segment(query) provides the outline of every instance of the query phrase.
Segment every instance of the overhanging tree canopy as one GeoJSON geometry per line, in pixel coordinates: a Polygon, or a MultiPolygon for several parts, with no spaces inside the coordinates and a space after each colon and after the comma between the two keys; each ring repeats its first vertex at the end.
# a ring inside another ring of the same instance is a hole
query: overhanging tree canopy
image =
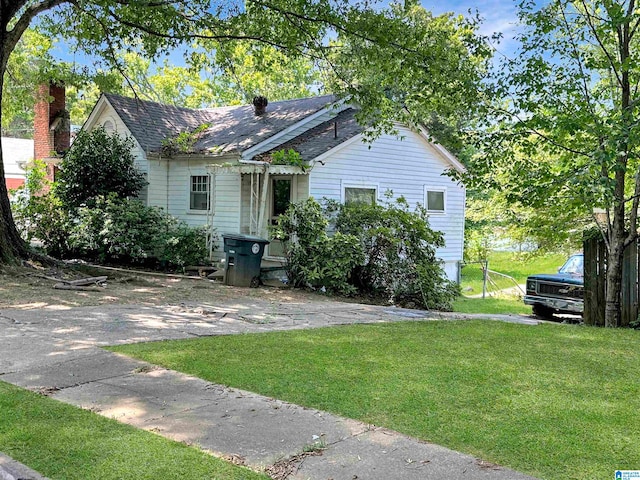
{"type": "MultiPolygon", "coordinates": [[[[242,41],[267,45],[293,56],[303,55],[331,65],[341,76],[338,85],[380,123],[388,120],[394,112],[409,111],[411,119],[418,121],[440,108],[447,112],[467,111],[474,106],[475,85],[483,70],[488,53],[482,39],[475,35],[476,21],[446,17],[434,19],[427,15],[419,16],[420,8],[415,1],[405,2],[404,7],[393,10],[374,9],[366,2],[352,2],[345,0],[249,0],[245,1],[209,0],[24,0],[16,1],[0,0],[0,87],[4,86],[4,77],[9,59],[23,33],[36,18],[42,31],[65,40],[71,49],[98,55],[117,69],[121,67],[116,54],[133,50],[148,59],[156,58],[168,50],[208,41],[223,43],[242,41]],[[400,76],[407,74],[401,85],[413,94],[409,98],[392,91],[400,76]],[[378,71],[380,58],[394,59],[393,68],[378,71]],[[463,92],[448,87],[455,82],[469,91],[463,92]],[[376,82],[365,81],[376,73],[376,82]],[[330,44],[325,40],[330,37],[337,39],[330,44]],[[435,95],[439,84],[444,89],[435,95]],[[450,62],[454,53],[458,61],[450,62]]],[[[15,230],[4,181],[4,171],[0,161],[0,264],[27,256],[28,250],[15,230]]]]}

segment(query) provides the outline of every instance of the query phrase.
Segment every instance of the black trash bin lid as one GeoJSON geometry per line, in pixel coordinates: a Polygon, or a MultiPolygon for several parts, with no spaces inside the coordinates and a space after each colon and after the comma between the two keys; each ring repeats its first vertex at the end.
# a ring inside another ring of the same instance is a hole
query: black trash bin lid
{"type": "Polygon", "coordinates": [[[266,239],[260,237],[248,235],[240,234],[228,234],[226,233],[222,235],[224,239],[230,239],[234,240],[250,242],[259,243],[263,243],[267,244],[271,242],[266,239]]]}

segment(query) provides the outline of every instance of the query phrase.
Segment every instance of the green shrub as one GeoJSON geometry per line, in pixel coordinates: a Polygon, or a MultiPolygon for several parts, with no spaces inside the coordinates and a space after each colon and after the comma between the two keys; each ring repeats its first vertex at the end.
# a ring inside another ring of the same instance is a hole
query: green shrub
{"type": "Polygon", "coordinates": [[[70,225],[70,218],[68,212],[62,208],[62,203],[53,190],[53,184],[46,179],[46,164],[41,160],[36,160],[27,170],[25,184],[14,192],[14,200],[12,204],[12,211],[17,229],[28,243],[35,239],[39,240],[47,253],[56,257],[63,257],[69,252],[68,233],[70,225]]]}
{"type": "Polygon", "coordinates": [[[70,245],[73,250],[82,257],[96,259],[100,261],[116,261],[122,263],[139,263],[147,259],[154,258],[159,250],[167,227],[163,213],[160,209],[147,207],[137,200],[120,199],[113,194],[106,197],[97,197],[93,206],[77,208],[76,221],[70,233],[70,245]]]}
{"type": "Polygon", "coordinates": [[[284,242],[286,263],[285,267],[289,281],[293,286],[318,288],[345,295],[355,294],[356,288],[348,282],[354,268],[363,261],[363,252],[358,239],[351,235],[337,234],[332,237],[327,236],[326,228],[328,223],[322,212],[322,207],[311,197],[306,201],[291,205],[285,214],[281,215],[272,231],[273,237],[284,242]]]}
{"type": "Polygon", "coordinates": [[[287,212],[279,218],[277,225],[272,231],[274,237],[284,242],[286,262],[285,266],[290,282],[295,286],[322,287],[341,294],[361,293],[383,300],[405,305],[440,310],[451,310],[453,301],[459,293],[459,286],[446,278],[440,262],[435,256],[436,248],[444,245],[443,235],[430,229],[426,210],[420,205],[412,212],[404,197],[384,205],[355,204],[343,205],[329,201],[324,211],[314,199],[291,205],[287,212]],[[334,234],[328,236],[329,217],[332,221],[334,234]]]}
{"type": "Polygon", "coordinates": [[[56,188],[57,195],[68,210],[85,205],[91,206],[97,198],[113,194],[121,198],[135,197],[147,183],[143,175],[134,165],[134,158],[132,153],[133,143],[132,138],[123,138],[116,134],[110,135],[101,127],[88,132],[82,130],[75,139],[71,148],[67,153],[61,163],[56,188]]]}
{"type": "MultiPolygon", "coordinates": [[[[66,204],[58,196],[62,192],[69,194],[75,187],[67,186],[68,176],[53,184],[46,179],[46,165],[41,161],[36,161],[28,171],[26,185],[16,191],[12,209],[17,226],[25,241],[40,240],[47,254],[61,258],[78,257],[94,261],[107,261],[122,264],[145,264],[149,266],[181,267],[206,263],[208,258],[205,227],[192,228],[156,207],[147,207],[140,200],[123,198],[123,190],[84,198],[84,204],[76,208],[68,197],[66,204]]],[[[96,136],[111,145],[115,140],[100,131],[96,136]]],[[[130,185],[136,185],[140,177],[136,177],[130,185]]],[[[81,198],[74,194],[75,201],[81,198]]],[[[86,180],[79,181],[76,187],[86,180]]]]}
{"type": "Polygon", "coordinates": [[[70,233],[69,243],[72,249],[82,257],[121,263],[139,263],[159,262],[164,265],[182,267],[188,264],[201,264],[207,260],[206,240],[204,228],[192,228],[156,207],[147,207],[137,199],[122,199],[113,194],[107,197],[97,197],[93,207],[83,207],[79,209],[76,221],[70,233]]]}
{"type": "Polygon", "coordinates": [[[205,227],[189,227],[183,222],[175,222],[168,231],[164,239],[162,248],[158,256],[159,260],[171,265],[183,268],[188,265],[203,265],[208,259],[208,253],[206,245],[206,231],[205,227]]]}
{"type": "Polygon", "coordinates": [[[410,211],[406,200],[401,197],[384,205],[357,203],[337,206],[337,216],[334,224],[337,231],[353,235],[359,238],[364,249],[365,262],[354,270],[352,281],[363,292],[401,304],[418,306],[432,309],[451,310],[453,301],[459,292],[458,285],[447,280],[441,265],[441,261],[436,258],[436,248],[445,245],[442,233],[434,231],[429,227],[427,211],[419,204],[414,211],[410,211]]]}

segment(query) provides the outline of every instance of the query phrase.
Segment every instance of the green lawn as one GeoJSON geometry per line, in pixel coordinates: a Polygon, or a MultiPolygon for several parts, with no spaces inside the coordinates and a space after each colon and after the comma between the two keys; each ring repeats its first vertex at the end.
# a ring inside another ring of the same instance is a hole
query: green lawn
{"type": "Polygon", "coordinates": [[[0,451],[53,479],[104,480],[179,479],[259,480],[269,478],[242,467],[237,467],[207,454],[199,450],[117,422],[92,413],[4,383],[0,381],[0,451]]]}
{"type": "Polygon", "coordinates": [[[446,321],[347,326],[314,330],[243,335],[121,346],[110,349],[213,381],[387,427],[421,439],[450,447],[546,479],[611,479],[615,469],[635,469],[640,465],[640,403],[637,374],[640,369],[640,332],[557,325],[526,326],[496,322],[446,321]]]}
{"type": "Polygon", "coordinates": [[[453,311],[460,313],[473,313],[496,314],[532,314],[531,306],[525,305],[520,297],[499,297],[473,298],[468,298],[463,295],[457,298],[453,304],[453,311]]]}
{"type": "MultiPolygon", "coordinates": [[[[484,299],[480,298],[468,298],[468,296],[482,294],[483,274],[480,264],[468,264],[463,267],[462,271],[461,286],[464,294],[454,302],[453,310],[462,313],[531,314],[531,307],[524,305],[521,298],[514,296],[488,296],[484,299]]],[[[525,283],[528,275],[536,273],[556,273],[558,268],[565,262],[566,256],[562,254],[549,254],[540,256],[522,255],[512,252],[504,252],[492,251],[489,255],[489,269],[512,277],[521,285],[525,283]]],[[[500,276],[495,275],[491,276],[499,289],[511,288],[515,286],[513,282],[500,276]]],[[[495,286],[489,285],[489,291],[496,290],[495,286]]]]}
{"type": "MultiPolygon", "coordinates": [[[[528,255],[524,256],[513,252],[507,252],[491,251],[488,257],[489,269],[512,277],[520,284],[524,284],[528,275],[538,273],[557,273],[558,268],[563,265],[568,257],[562,254],[550,254],[538,256],[534,256],[528,255]]],[[[478,294],[482,293],[483,276],[480,264],[468,264],[462,268],[462,279],[461,284],[463,289],[471,287],[471,291],[464,292],[470,294],[478,294]]],[[[496,280],[500,287],[507,288],[513,286],[512,282],[499,279],[496,280]]]]}

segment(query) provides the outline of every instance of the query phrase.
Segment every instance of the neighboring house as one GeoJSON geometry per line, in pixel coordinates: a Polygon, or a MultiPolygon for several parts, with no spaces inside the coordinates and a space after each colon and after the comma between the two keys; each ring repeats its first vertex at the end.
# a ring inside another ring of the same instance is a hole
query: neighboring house
{"type": "MultiPolygon", "coordinates": [[[[383,135],[370,144],[363,142],[363,129],[356,121],[353,107],[335,101],[333,95],[269,103],[264,110],[264,103],[197,110],[176,107],[109,94],[103,94],[82,129],[90,130],[98,126],[134,139],[136,164],[145,174],[149,184],[140,197],[149,205],[158,206],[191,225],[212,225],[217,233],[237,233],[268,236],[268,227],[289,203],[312,197],[317,199],[328,198],[343,202],[357,198],[385,202],[385,193],[392,190],[394,199],[403,195],[412,207],[421,202],[429,210],[431,227],[444,233],[446,246],[437,250],[449,278],[457,280],[459,263],[463,254],[465,188],[443,174],[450,169],[463,170],[463,166],[443,147],[430,142],[426,131],[398,125],[399,135],[383,135]],[[297,150],[310,167],[305,169],[295,166],[270,164],[271,154],[282,149],[297,150]],[[192,132],[196,129],[198,134],[182,133],[179,147],[171,147],[167,142],[182,132],[192,132]]],[[[272,241],[265,253],[266,259],[278,259],[282,252],[282,246],[272,241]]],[[[214,256],[222,256],[222,239],[219,237],[214,256]]]]}
{"type": "Polygon", "coordinates": [[[28,162],[33,159],[34,147],[34,142],[30,139],[23,139],[7,137],[2,137],[2,153],[5,175],[6,185],[9,190],[18,188],[25,184],[26,173],[25,169],[28,162]]]}

